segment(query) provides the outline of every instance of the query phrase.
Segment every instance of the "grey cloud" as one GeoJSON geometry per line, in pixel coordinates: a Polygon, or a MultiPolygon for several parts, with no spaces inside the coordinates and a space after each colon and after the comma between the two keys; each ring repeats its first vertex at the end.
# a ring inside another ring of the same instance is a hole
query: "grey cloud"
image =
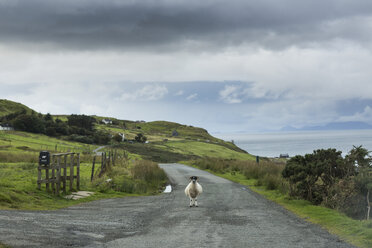
{"type": "Polygon", "coordinates": [[[356,41],[360,39],[372,39],[366,34],[365,18],[371,17],[372,9],[372,2],[368,0],[322,0],[306,1],[290,0],[276,1],[272,0],[260,1],[245,1],[241,0],[225,1],[168,1],[164,0],[156,1],[117,1],[113,0],[101,1],[72,0],[66,1],[20,0],[22,1],[0,1],[0,42],[32,43],[37,44],[47,43],[69,49],[126,49],[164,47],[182,48],[188,41],[200,43],[203,48],[214,48],[249,43],[271,48],[275,48],[314,42],[320,42],[337,38],[356,41]],[[357,18],[359,26],[352,32],[343,29],[349,25],[354,26],[357,18]]]}

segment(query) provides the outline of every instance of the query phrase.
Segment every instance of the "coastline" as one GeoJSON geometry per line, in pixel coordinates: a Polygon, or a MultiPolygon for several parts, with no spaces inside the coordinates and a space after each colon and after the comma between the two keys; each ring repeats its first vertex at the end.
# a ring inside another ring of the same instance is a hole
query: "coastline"
{"type": "Polygon", "coordinates": [[[361,145],[368,150],[372,150],[372,130],[343,130],[321,131],[291,131],[279,132],[257,133],[217,133],[213,135],[226,141],[234,141],[235,145],[251,154],[256,156],[273,158],[278,157],[282,154],[287,154],[291,157],[298,155],[304,155],[318,149],[323,149],[334,148],[341,151],[344,157],[354,146],[359,146],[361,145]]]}

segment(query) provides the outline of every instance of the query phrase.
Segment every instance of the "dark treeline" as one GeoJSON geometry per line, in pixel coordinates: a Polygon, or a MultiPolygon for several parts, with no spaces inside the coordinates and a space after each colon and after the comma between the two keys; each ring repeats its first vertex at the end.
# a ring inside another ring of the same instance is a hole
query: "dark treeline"
{"type": "Polygon", "coordinates": [[[99,144],[108,144],[111,140],[111,136],[107,131],[97,130],[93,127],[97,120],[90,116],[73,114],[67,117],[67,122],[63,121],[58,118],[54,120],[50,114],[43,115],[40,113],[32,112],[31,114],[27,114],[25,110],[7,115],[0,118],[0,122],[10,124],[15,130],[45,134],[54,137],[63,137],[69,140],[90,144],[94,143],[99,144]]]}

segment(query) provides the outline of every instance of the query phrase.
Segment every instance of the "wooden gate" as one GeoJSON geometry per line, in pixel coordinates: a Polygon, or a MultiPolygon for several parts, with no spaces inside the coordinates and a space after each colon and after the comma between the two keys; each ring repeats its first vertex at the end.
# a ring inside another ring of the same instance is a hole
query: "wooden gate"
{"type": "Polygon", "coordinates": [[[46,189],[48,192],[52,191],[55,195],[59,195],[61,190],[66,194],[66,182],[69,181],[69,190],[72,191],[73,185],[74,180],[76,180],[76,189],[80,190],[80,153],[61,153],[57,154],[51,154],[51,163],[48,165],[38,165],[38,178],[37,182],[39,191],[41,188],[41,184],[44,183],[46,184],[46,189]],[[76,167],[76,175],[75,172],[74,167],[76,167]],[[42,179],[43,174],[46,176],[42,179]],[[41,172],[45,170],[45,173],[41,172]]]}

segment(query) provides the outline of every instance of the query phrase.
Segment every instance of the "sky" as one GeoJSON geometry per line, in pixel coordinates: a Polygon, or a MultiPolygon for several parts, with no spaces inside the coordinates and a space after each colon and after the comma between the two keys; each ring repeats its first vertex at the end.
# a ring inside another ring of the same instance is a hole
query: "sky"
{"type": "Polygon", "coordinates": [[[299,128],[306,126],[324,125],[331,122],[361,121],[372,125],[372,1],[368,0],[223,0],[104,0],[0,0],[0,98],[20,102],[43,114],[80,114],[97,115],[129,120],[166,120],[205,128],[211,132],[248,132],[275,131],[287,126],[299,128]]]}

